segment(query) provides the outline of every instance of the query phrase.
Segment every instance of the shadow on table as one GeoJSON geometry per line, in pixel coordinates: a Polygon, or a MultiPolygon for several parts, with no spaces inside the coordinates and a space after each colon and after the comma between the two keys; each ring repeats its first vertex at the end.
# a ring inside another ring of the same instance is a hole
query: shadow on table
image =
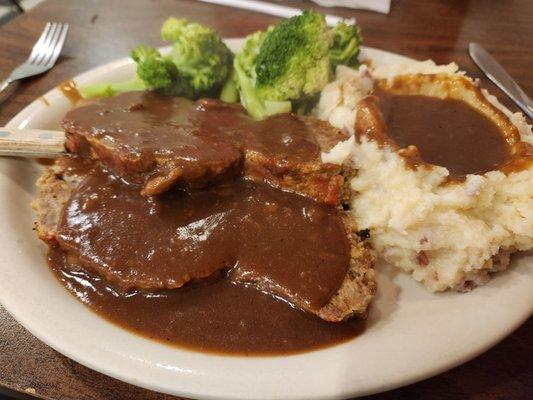
{"type": "Polygon", "coordinates": [[[20,392],[15,391],[7,388],[5,387],[0,387],[0,399],[5,400],[34,400],[35,398],[34,396],[20,392]]]}
{"type": "Polygon", "coordinates": [[[58,387],[57,391],[62,394],[62,398],[71,398],[79,400],[106,400],[110,399],[133,400],[177,400],[179,398],[154,392],[122,382],[87,368],[65,357],[61,357],[62,371],[66,371],[67,375],[62,380],[57,382],[58,387]],[[80,393],[84,394],[80,397],[80,393]]]}

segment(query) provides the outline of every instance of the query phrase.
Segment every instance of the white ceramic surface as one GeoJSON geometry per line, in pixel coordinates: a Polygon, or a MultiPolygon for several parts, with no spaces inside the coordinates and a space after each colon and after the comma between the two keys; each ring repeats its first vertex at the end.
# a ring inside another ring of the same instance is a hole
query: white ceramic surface
{"type": "MultiPolygon", "coordinates": [[[[142,387],[191,398],[236,399],[324,399],[343,398],[382,391],[424,379],[471,359],[495,344],[515,329],[530,316],[533,310],[533,254],[523,254],[515,258],[509,271],[498,275],[487,285],[467,294],[430,294],[411,279],[384,266],[378,266],[379,290],[371,311],[366,331],[354,340],[334,347],[298,355],[279,357],[233,357],[209,355],[166,346],[135,335],[100,318],[70,295],[55,279],[44,262],[45,246],[38,241],[32,227],[33,217],[29,204],[35,192],[34,183],[42,168],[31,160],[0,159],[0,220],[3,224],[0,234],[0,302],[21,324],[42,341],[69,357],[95,370],[142,387]]],[[[57,129],[61,118],[71,105],[57,89],[44,95],[50,106],[38,99],[27,107],[9,123],[9,127],[57,129]]],[[[79,84],[108,81],[127,80],[135,69],[129,59],[121,59],[73,78],[79,84]]],[[[401,56],[372,49],[364,49],[365,55],[373,59],[376,65],[400,60],[401,56]]],[[[229,40],[230,47],[237,48],[242,42],[238,40],[229,40]]]]}

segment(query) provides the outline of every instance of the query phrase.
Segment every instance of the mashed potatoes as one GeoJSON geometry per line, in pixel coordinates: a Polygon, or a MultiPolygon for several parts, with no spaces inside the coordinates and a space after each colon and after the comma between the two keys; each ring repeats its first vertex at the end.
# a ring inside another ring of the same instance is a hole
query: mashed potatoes
{"type": "MultiPolygon", "coordinates": [[[[330,152],[322,155],[324,162],[349,163],[358,169],[358,175],[350,181],[353,192],[352,208],[361,229],[370,229],[373,245],[384,260],[405,271],[432,291],[442,291],[450,288],[463,291],[484,283],[489,279],[491,273],[508,267],[510,253],[519,250],[527,250],[533,248],[533,167],[506,175],[498,170],[479,175],[468,175],[464,183],[444,185],[449,172],[443,167],[407,169],[404,159],[395,152],[363,137],[359,143],[353,137],[340,143],[330,152]]],[[[372,88],[372,78],[388,79],[398,74],[423,73],[459,74],[456,65],[438,66],[430,61],[422,62],[406,62],[372,70],[364,68],[357,72],[339,66],[337,79],[325,88],[315,113],[319,118],[327,120],[333,125],[352,133],[355,119],[356,105],[372,88]]],[[[503,108],[494,97],[484,93],[489,101],[504,112],[518,129],[523,141],[533,144],[533,135],[522,114],[512,114],[503,108]]]]}

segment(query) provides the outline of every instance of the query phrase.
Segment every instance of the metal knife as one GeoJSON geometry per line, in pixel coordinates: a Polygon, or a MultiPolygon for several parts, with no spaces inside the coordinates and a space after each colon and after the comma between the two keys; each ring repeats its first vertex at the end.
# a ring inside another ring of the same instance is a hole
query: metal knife
{"type": "Polygon", "coordinates": [[[472,42],[469,45],[469,52],[470,56],[473,60],[489,79],[514,101],[519,108],[531,119],[533,119],[533,102],[496,60],[479,44],[472,42]]]}

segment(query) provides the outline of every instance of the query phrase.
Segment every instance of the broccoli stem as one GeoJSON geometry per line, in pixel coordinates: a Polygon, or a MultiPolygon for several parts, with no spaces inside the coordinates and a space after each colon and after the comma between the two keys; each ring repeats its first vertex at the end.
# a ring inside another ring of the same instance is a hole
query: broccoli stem
{"type": "Polygon", "coordinates": [[[292,105],[290,101],[275,101],[265,100],[263,104],[264,104],[264,111],[263,115],[258,118],[262,118],[273,115],[291,113],[292,105]]]}
{"type": "Polygon", "coordinates": [[[147,85],[139,78],[137,77],[132,80],[124,82],[112,83],[103,83],[91,84],[79,87],[79,91],[81,95],[85,99],[91,99],[101,97],[111,97],[116,95],[120,93],[132,91],[142,91],[148,89],[147,85]]]}
{"type": "Polygon", "coordinates": [[[220,99],[225,102],[232,103],[239,101],[239,94],[236,82],[236,77],[234,71],[233,71],[231,76],[226,82],[222,88],[220,95],[220,99]]]}
{"type": "Polygon", "coordinates": [[[291,111],[292,105],[290,101],[270,101],[268,100],[264,101],[259,97],[252,81],[246,74],[238,63],[234,65],[236,76],[238,80],[240,88],[240,99],[241,103],[252,117],[256,119],[262,119],[275,114],[290,113],[291,111]]]}

